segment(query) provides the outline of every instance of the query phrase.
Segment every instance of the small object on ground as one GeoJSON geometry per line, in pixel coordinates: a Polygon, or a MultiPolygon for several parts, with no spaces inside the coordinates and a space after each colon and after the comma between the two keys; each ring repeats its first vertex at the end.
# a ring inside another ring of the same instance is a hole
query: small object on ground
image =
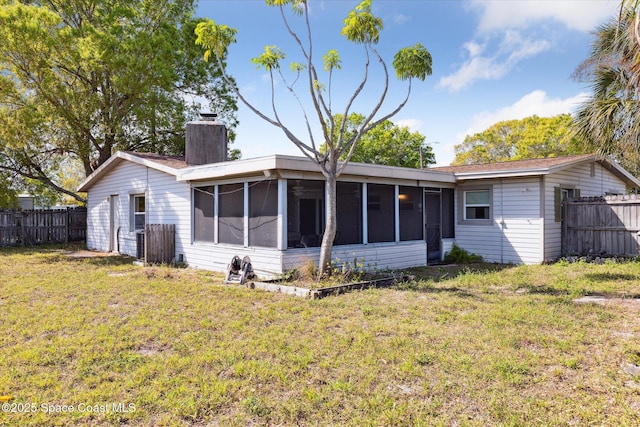
{"type": "Polygon", "coordinates": [[[238,256],[234,256],[228,266],[227,270],[227,274],[226,278],[225,283],[238,283],[244,285],[247,279],[253,278],[255,276],[253,271],[250,258],[246,255],[241,261],[238,256]]]}
{"type": "Polygon", "coordinates": [[[633,364],[627,363],[624,368],[624,372],[625,372],[636,377],[639,375],[640,375],[640,366],[633,364]]]}

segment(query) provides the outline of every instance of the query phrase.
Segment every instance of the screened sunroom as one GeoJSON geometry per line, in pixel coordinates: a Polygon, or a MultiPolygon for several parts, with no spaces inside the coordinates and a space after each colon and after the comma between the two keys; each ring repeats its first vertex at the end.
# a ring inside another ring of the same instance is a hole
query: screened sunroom
{"type": "MultiPolygon", "coordinates": [[[[267,274],[277,274],[308,261],[317,261],[327,215],[325,181],[315,165],[306,158],[286,156],[270,156],[263,158],[198,166],[184,171],[177,180],[190,182],[192,198],[192,227],[190,263],[206,263],[208,268],[220,268],[220,264],[228,263],[233,255],[251,257],[254,270],[267,274]]],[[[453,178],[447,174],[419,170],[363,164],[350,164],[337,182],[337,231],[334,241],[333,257],[342,260],[357,260],[370,268],[399,268],[426,264],[429,259],[439,258],[442,251],[442,242],[453,238],[453,178]]]]}

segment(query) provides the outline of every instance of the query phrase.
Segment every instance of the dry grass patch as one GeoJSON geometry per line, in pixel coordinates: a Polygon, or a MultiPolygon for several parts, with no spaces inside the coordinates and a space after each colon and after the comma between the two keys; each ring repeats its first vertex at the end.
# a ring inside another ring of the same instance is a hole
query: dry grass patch
{"type": "Polygon", "coordinates": [[[587,265],[437,267],[410,271],[417,279],[392,289],[371,289],[318,300],[306,300],[222,284],[222,276],[186,269],[132,267],[129,260],[118,258],[70,258],[55,247],[35,250],[11,249],[0,252],[0,309],[4,317],[0,325],[0,395],[13,395],[13,405],[37,404],[38,410],[30,413],[0,412],[0,425],[172,425],[462,425],[639,425],[640,382],[623,368],[628,364],[640,364],[640,307],[628,298],[640,294],[640,266],[635,263],[587,265]],[[604,304],[573,304],[572,299],[589,293],[624,299],[604,304]],[[120,404],[135,411],[79,412],[80,405],[120,404]],[[70,413],[43,413],[40,404],[76,406],[70,413]]]}

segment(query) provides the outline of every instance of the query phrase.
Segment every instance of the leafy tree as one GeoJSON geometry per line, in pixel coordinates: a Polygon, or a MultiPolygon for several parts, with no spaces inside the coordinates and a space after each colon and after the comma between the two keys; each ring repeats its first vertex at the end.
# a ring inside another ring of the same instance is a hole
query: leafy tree
{"type": "Polygon", "coordinates": [[[17,208],[19,204],[18,197],[16,192],[11,185],[11,181],[9,177],[5,175],[0,173],[0,209],[5,208],[17,208]]]}
{"type": "Polygon", "coordinates": [[[217,67],[201,62],[201,50],[193,44],[193,32],[198,22],[193,17],[195,0],[55,0],[33,1],[0,0],[0,154],[0,169],[36,181],[81,201],[82,197],[61,183],[57,176],[61,162],[78,162],[86,176],[106,161],[115,150],[150,151],[179,155],[184,149],[184,122],[196,116],[198,106],[187,100],[203,96],[233,130],[235,126],[236,99],[231,89],[233,80],[221,78],[217,67]]]}
{"type": "Polygon", "coordinates": [[[455,157],[452,164],[456,165],[488,163],[512,160],[553,157],[585,153],[585,149],[572,133],[572,126],[573,120],[570,114],[563,114],[547,118],[535,116],[528,117],[521,120],[509,120],[496,123],[484,131],[473,135],[467,135],[463,143],[455,146],[455,157]]]}
{"type": "MultiPolygon", "coordinates": [[[[424,143],[425,137],[418,132],[411,132],[407,126],[398,126],[389,120],[385,120],[362,136],[351,157],[350,161],[364,163],[415,168],[420,168],[435,163],[435,157],[431,147],[424,143]]],[[[345,132],[353,134],[364,120],[364,115],[353,113],[347,117],[345,132]]],[[[343,115],[337,114],[333,118],[339,130],[343,119],[343,115]]],[[[347,156],[343,155],[342,160],[347,156]]]]}
{"type": "Polygon", "coordinates": [[[577,80],[590,83],[592,88],[592,95],[579,109],[576,116],[575,130],[578,136],[584,140],[586,145],[592,149],[612,157],[637,176],[640,175],[640,110],[639,106],[640,86],[640,73],[638,61],[640,57],[640,45],[637,39],[637,11],[633,8],[622,8],[618,20],[612,19],[597,29],[590,55],[577,69],[574,76],[577,80]]]}
{"type": "MultiPolygon", "coordinates": [[[[376,49],[383,26],[382,20],[372,13],[371,0],[364,0],[350,12],[344,20],[342,34],[349,41],[362,47],[366,58],[362,78],[340,113],[348,118],[354,103],[368,82],[371,58],[378,63],[384,76],[380,89],[378,100],[364,117],[360,126],[353,133],[348,129],[345,122],[337,123],[334,119],[334,109],[332,101],[332,90],[334,74],[342,68],[338,51],[333,49],[322,56],[323,66],[320,70],[315,61],[309,11],[307,0],[266,0],[266,4],[278,8],[286,28],[298,47],[302,60],[290,65],[294,75],[292,80],[287,79],[280,65],[286,54],[276,46],[266,46],[264,52],[251,61],[267,71],[271,79],[272,109],[270,113],[260,111],[238,92],[238,98],[261,118],[282,130],[288,139],[300,149],[302,153],[317,164],[326,180],[327,202],[327,212],[319,263],[319,274],[325,274],[330,263],[332,246],[336,231],[336,180],[352,157],[362,136],[400,111],[406,103],[411,91],[411,85],[414,78],[424,80],[431,72],[432,58],[422,43],[405,48],[396,53],[393,62],[397,78],[408,81],[406,96],[397,106],[386,113],[380,113],[389,90],[389,75],[386,63],[376,49]],[[278,78],[282,81],[300,107],[301,113],[307,126],[307,133],[305,137],[294,135],[278,112],[275,100],[275,83],[278,78]],[[305,33],[302,37],[295,32],[285,11],[285,6],[291,6],[294,16],[303,18],[305,33]],[[306,80],[306,91],[310,101],[310,109],[305,108],[295,89],[295,85],[299,78],[306,80]],[[318,136],[312,131],[312,120],[320,130],[318,136]],[[319,74],[323,69],[325,73],[322,80],[319,74]],[[324,143],[326,150],[320,149],[324,143]]],[[[196,43],[205,47],[204,60],[212,59],[222,67],[230,45],[235,42],[236,29],[210,21],[198,24],[196,43]]]]}

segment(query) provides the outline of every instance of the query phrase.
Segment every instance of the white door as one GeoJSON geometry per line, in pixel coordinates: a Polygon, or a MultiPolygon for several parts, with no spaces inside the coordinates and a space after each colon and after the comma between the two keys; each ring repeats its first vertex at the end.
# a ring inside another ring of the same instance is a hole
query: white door
{"type": "Polygon", "coordinates": [[[118,242],[119,226],[119,199],[118,195],[110,195],[110,208],[109,231],[109,252],[118,252],[119,248],[118,242]]]}

